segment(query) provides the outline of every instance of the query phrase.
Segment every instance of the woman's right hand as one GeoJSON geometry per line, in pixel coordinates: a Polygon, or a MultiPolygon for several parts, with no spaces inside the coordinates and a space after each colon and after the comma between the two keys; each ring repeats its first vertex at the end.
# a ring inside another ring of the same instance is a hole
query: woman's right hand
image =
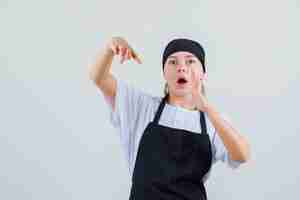
{"type": "Polygon", "coordinates": [[[115,55],[119,55],[121,58],[120,62],[121,64],[125,62],[127,60],[134,59],[137,63],[141,64],[142,63],[141,60],[137,54],[128,43],[124,38],[120,37],[112,37],[108,43],[107,46],[113,53],[115,55]]]}

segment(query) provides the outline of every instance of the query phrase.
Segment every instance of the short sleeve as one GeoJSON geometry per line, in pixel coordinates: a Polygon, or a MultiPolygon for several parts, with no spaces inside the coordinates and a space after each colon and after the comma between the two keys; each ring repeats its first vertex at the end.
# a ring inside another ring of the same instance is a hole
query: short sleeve
{"type": "MultiPolygon", "coordinates": [[[[235,169],[239,167],[243,162],[242,161],[232,160],[229,155],[229,153],[224,144],[222,140],[217,132],[215,128],[212,130],[214,130],[212,142],[213,164],[214,163],[220,160],[224,163],[226,163],[230,168],[235,169]]],[[[224,119],[229,122],[230,122],[229,117],[226,115],[222,115],[223,119],[224,119]]]]}
{"type": "Polygon", "coordinates": [[[116,77],[116,82],[117,82],[116,86],[115,107],[113,111],[111,101],[112,100],[107,97],[105,97],[107,104],[108,102],[109,108],[109,117],[110,123],[114,126],[112,127],[118,128],[123,130],[132,128],[132,127],[136,121],[138,116],[138,111],[142,102],[142,99],[144,95],[142,91],[131,85],[127,83],[123,80],[116,77]]]}
{"type": "Polygon", "coordinates": [[[120,137],[121,142],[125,151],[126,158],[129,164],[132,162],[134,154],[135,148],[135,144],[139,137],[137,129],[140,125],[141,121],[141,115],[143,115],[143,111],[145,106],[145,93],[139,89],[133,86],[121,79],[115,77],[117,82],[116,87],[115,105],[115,109],[113,110],[111,102],[113,102],[108,97],[104,96],[109,108],[109,120],[113,127],[118,129],[118,133],[120,137]]]}

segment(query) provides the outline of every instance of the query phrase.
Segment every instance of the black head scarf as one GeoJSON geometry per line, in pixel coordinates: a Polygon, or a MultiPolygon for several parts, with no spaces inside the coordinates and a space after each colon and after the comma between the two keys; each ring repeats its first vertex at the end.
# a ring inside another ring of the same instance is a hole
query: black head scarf
{"type": "Polygon", "coordinates": [[[193,40],[183,38],[179,38],[173,40],[168,43],[163,53],[162,65],[164,70],[164,65],[168,57],[169,56],[174,53],[180,51],[186,51],[191,53],[197,57],[202,64],[204,73],[206,72],[205,61],[205,52],[203,47],[197,42],[193,40]]]}

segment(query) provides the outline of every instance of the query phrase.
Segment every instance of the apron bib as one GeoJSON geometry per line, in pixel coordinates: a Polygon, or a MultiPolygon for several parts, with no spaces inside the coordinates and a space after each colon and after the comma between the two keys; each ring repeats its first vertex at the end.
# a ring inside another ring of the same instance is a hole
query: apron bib
{"type": "Polygon", "coordinates": [[[167,95],[162,100],[156,112],[154,120],[148,124],[141,138],[139,145],[132,178],[132,185],[129,200],[207,200],[207,194],[202,179],[209,170],[211,166],[212,162],[211,143],[206,128],[206,124],[203,112],[199,110],[201,127],[201,134],[181,129],[164,126],[158,123],[166,102],[167,95]]]}

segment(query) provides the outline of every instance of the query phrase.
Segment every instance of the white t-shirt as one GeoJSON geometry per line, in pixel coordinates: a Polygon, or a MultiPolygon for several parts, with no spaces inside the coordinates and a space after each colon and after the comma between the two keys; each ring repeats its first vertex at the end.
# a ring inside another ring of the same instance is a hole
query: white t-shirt
{"type": "MultiPolygon", "coordinates": [[[[104,95],[105,99],[109,106],[110,121],[113,127],[117,128],[129,168],[130,178],[132,176],[139,144],[141,137],[145,129],[149,122],[154,120],[154,117],[162,98],[150,95],[139,89],[116,77],[117,83],[117,87],[115,101],[115,111],[112,110],[111,101],[104,95]]],[[[200,116],[199,111],[193,111],[177,106],[166,103],[160,118],[159,124],[175,128],[184,129],[195,132],[200,134],[201,132],[200,116]]],[[[227,165],[233,169],[237,168],[242,163],[239,161],[231,160],[227,150],[218,134],[207,116],[207,112],[205,114],[207,130],[212,146],[213,165],[220,160],[227,164],[227,165]]],[[[203,181],[205,182],[209,176],[210,171],[203,177],[203,181]]]]}

